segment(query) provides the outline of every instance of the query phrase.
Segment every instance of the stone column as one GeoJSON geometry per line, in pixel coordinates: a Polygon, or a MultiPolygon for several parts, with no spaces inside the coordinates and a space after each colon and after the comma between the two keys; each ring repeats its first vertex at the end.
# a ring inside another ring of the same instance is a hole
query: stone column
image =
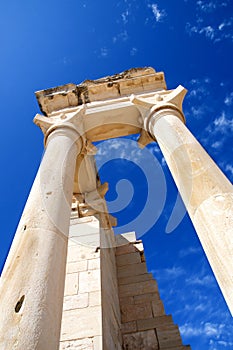
{"type": "Polygon", "coordinates": [[[19,350],[25,349],[32,350],[58,349],[59,343],[64,287],[67,247],[71,205],[76,157],[80,153],[82,142],[76,127],[70,123],[55,125],[49,128],[46,134],[46,149],[37,175],[33,185],[13,242],[1,279],[0,293],[1,297],[0,308],[0,349],[19,350]]]}
{"type": "Polygon", "coordinates": [[[230,310],[233,314],[233,238],[232,234],[233,222],[233,189],[232,185],[184,124],[184,119],[181,104],[186,91],[181,86],[169,94],[155,96],[155,101],[152,106],[151,102],[144,105],[142,100],[133,99],[134,103],[138,104],[143,111],[145,126],[150,135],[158,142],[185,205],[216,278],[230,310]]]}

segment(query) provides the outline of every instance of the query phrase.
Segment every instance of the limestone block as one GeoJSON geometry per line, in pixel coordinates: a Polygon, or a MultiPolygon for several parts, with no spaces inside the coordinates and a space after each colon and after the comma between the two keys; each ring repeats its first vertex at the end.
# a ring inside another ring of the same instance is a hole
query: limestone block
{"type": "Polygon", "coordinates": [[[137,332],[138,333],[125,334],[123,337],[123,345],[124,343],[123,349],[132,350],[157,350],[159,349],[157,340],[156,335],[154,330],[147,330],[149,331],[137,332]]]}
{"type": "Polygon", "coordinates": [[[131,253],[122,255],[118,255],[116,260],[117,264],[117,266],[121,266],[133,264],[137,263],[141,263],[140,253],[138,252],[133,252],[135,253],[131,253]]]}
{"type": "Polygon", "coordinates": [[[81,261],[67,263],[66,268],[66,273],[74,273],[87,270],[87,261],[85,260],[79,260],[81,261]]]}
{"type": "Polygon", "coordinates": [[[164,316],[160,316],[153,318],[141,320],[137,320],[137,327],[139,331],[140,331],[157,328],[158,326],[165,325],[173,325],[172,317],[169,315],[162,315],[164,316]]]}
{"type": "Polygon", "coordinates": [[[156,300],[158,301],[152,301],[152,309],[153,315],[154,317],[164,315],[165,313],[164,306],[161,300],[156,300]]]}
{"type": "Polygon", "coordinates": [[[121,316],[122,322],[129,322],[135,320],[151,318],[153,317],[152,314],[152,307],[150,303],[145,303],[147,304],[141,304],[135,305],[129,304],[121,305],[121,316]]]}
{"type": "Polygon", "coordinates": [[[88,270],[99,269],[100,269],[100,259],[98,258],[94,259],[92,259],[88,260],[88,270]]]}
{"type": "Polygon", "coordinates": [[[171,348],[177,346],[181,346],[182,344],[182,342],[178,327],[178,326],[174,325],[159,325],[156,328],[157,335],[160,348],[163,349],[171,348]]]}
{"type": "Polygon", "coordinates": [[[115,239],[116,245],[117,246],[121,247],[132,242],[135,242],[137,240],[136,235],[134,231],[130,232],[124,233],[123,234],[119,234],[115,235],[115,239]]]}
{"type": "Polygon", "coordinates": [[[86,339],[81,339],[69,341],[60,342],[60,350],[95,350],[93,342],[91,338],[84,338],[86,339]]]}
{"type": "Polygon", "coordinates": [[[137,264],[133,264],[131,265],[118,267],[118,271],[117,269],[118,274],[118,278],[130,276],[134,275],[138,275],[147,273],[146,263],[139,263],[137,264]]]}
{"type": "Polygon", "coordinates": [[[87,246],[79,244],[75,244],[75,245],[69,247],[68,252],[67,261],[68,263],[73,262],[75,262],[88,259],[97,258],[101,255],[100,254],[98,250],[96,253],[96,249],[95,247],[87,246]]]}
{"type": "Polygon", "coordinates": [[[134,297],[132,296],[128,297],[120,297],[119,299],[120,305],[130,304],[134,304],[134,297]]]}
{"type": "Polygon", "coordinates": [[[98,336],[102,335],[102,314],[100,305],[82,309],[77,309],[63,312],[63,316],[61,332],[61,341],[78,339],[83,338],[98,336]]]}
{"type": "Polygon", "coordinates": [[[156,302],[160,300],[160,297],[158,292],[153,292],[155,293],[148,293],[140,295],[135,295],[134,298],[134,302],[135,304],[139,304],[144,303],[150,301],[154,301],[156,302]]]}
{"type": "Polygon", "coordinates": [[[121,278],[118,279],[118,283],[119,285],[126,284],[141,282],[149,280],[153,280],[153,278],[152,274],[148,273],[145,273],[147,274],[143,274],[134,276],[129,276],[121,278]]]}
{"type": "Polygon", "coordinates": [[[97,291],[101,289],[101,281],[100,270],[98,269],[94,270],[91,270],[79,273],[79,293],[83,293],[88,292],[97,291]]]}
{"type": "Polygon", "coordinates": [[[128,243],[126,244],[116,248],[116,256],[122,255],[124,254],[133,253],[138,251],[136,247],[134,247],[136,246],[130,243],[128,243]]]}
{"type": "Polygon", "coordinates": [[[63,307],[63,311],[71,310],[80,308],[84,308],[88,307],[88,293],[79,293],[78,295],[66,296],[64,298],[63,307]]]}
{"type": "Polygon", "coordinates": [[[134,332],[138,331],[137,330],[137,326],[136,321],[130,321],[132,322],[122,323],[121,330],[122,334],[126,334],[134,332]]]}
{"type": "Polygon", "coordinates": [[[119,295],[122,296],[130,296],[141,295],[143,294],[156,292],[158,291],[157,286],[154,280],[149,280],[151,281],[147,281],[136,283],[134,283],[126,285],[120,285],[119,288],[119,295]]]}
{"type": "Polygon", "coordinates": [[[64,296],[73,295],[77,294],[78,288],[78,283],[79,277],[78,273],[71,273],[73,274],[68,274],[66,275],[65,284],[65,289],[64,296]]]}
{"type": "Polygon", "coordinates": [[[94,350],[102,350],[103,348],[102,336],[96,336],[92,338],[94,339],[93,340],[94,350]]]}
{"type": "Polygon", "coordinates": [[[94,292],[90,292],[89,295],[89,306],[94,306],[101,305],[101,291],[92,291],[94,292]]]}

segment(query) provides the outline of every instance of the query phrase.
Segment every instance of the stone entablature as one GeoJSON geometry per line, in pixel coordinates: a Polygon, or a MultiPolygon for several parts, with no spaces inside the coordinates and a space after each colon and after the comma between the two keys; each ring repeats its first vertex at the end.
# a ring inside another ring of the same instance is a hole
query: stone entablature
{"type": "Polygon", "coordinates": [[[52,113],[60,110],[75,107],[83,104],[87,104],[92,102],[118,98],[126,96],[132,93],[142,93],[164,89],[166,89],[166,85],[163,72],[157,73],[152,67],[148,67],[144,68],[134,68],[112,76],[108,76],[97,80],[86,80],[82,83],[77,85],[72,83],[36,92],[36,96],[42,112],[43,113],[48,116],[52,113]]]}

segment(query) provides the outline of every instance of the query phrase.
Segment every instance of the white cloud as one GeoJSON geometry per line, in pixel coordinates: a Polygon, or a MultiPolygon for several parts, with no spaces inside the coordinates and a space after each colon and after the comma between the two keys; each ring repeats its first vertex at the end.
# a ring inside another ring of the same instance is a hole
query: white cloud
{"type": "Polygon", "coordinates": [[[185,274],[185,270],[182,267],[178,266],[173,266],[169,268],[159,269],[161,270],[154,270],[150,272],[155,273],[156,277],[159,279],[163,279],[167,280],[172,279],[176,279],[176,278],[181,276],[185,274]]]}
{"type": "Polygon", "coordinates": [[[187,247],[189,248],[180,250],[179,255],[180,258],[182,258],[192,254],[197,254],[201,252],[201,249],[198,247],[187,247]]]}
{"type": "Polygon", "coordinates": [[[211,284],[215,283],[215,282],[214,278],[210,275],[206,275],[202,277],[198,275],[199,276],[196,276],[189,278],[186,279],[186,283],[190,285],[207,286],[209,286],[211,284]]]}
{"type": "Polygon", "coordinates": [[[230,177],[233,177],[233,166],[230,164],[226,164],[224,167],[225,170],[228,174],[229,172],[230,177]]]}
{"type": "Polygon", "coordinates": [[[199,327],[195,327],[192,323],[186,323],[180,327],[180,331],[182,335],[186,337],[195,336],[201,336],[208,337],[219,336],[224,326],[223,324],[214,323],[206,322],[207,323],[202,322],[199,327]]]}
{"type": "Polygon", "coordinates": [[[229,119],[226,117],[226,113],[223,111],[220,116],[221,117],[216,118],[213,122],[215,129],[216,130],[222,133],[225,133],[229,131],[233,131],[233,119],[229,119]]]}
{"type": "Polygon", "coordinates": [[[232,92],[226,96],[224,100],[224,103],[228,106],[232,105],[233,103],[233,92],[232,92]]]}
{"type": "Polygon", "coordinates": [[[206,2],[208,1],[199,0],[198,2],[197,0],[197,5],[200,10],[204,12],[212,12],[216,10],[217,8],[222,7],[226,7],[227,5],[227,1],[224,1],[220,2],[219,0],[211,1],[206,2]]]}
{"type": "Polygon", "coordinates": [[[100,49],[100,53],[101,57],[107,57],[108,55],[108,49],[105,47],[104,47],[100,49]]]}
{"type": "Polygon", "coordinates": [[[166,14],[165,10],[160,10],[157,4],[155,3],[151,4],[147,6],[150,7],[153,13],[156,20],[156,22],[161,22],[166,15],[166,14]]]}
{"type": "Polygon", "coordinates": [[[136,47],[133,47],[130,51],[130,55],[133,56],[135,56],[137,54],[138,50],[136,47]]]}
{"type": "Polygon", "coordinates": [[[233,17],[230,17],[231,11],[230,7],[228,12],[229,14],[226,18],[222,18],[221,13],[218,17],[218,20],[214,22],[212,17],[210,17],[210,13],[214,16],[218,14],[220,8],[229,6],[229,1],[202,1],[200,0],[196,2],[195,23],[186,23],[186,31],[191,35],[195,34],[204,35],[208,39],[216,43],[223,40],[227,39],[233,40],[233,17]]]}
{"type": "Polygon", "coordinates": [[[218,149],[222,147],[223,143],[222,141],[216,141],[210,146],[213,148],[217,150],[218,149]]]}
{"type": "Polygon", "coordinates": [[[209,26],[204,27],[199,30],[200,35],[201,34],[204,33],[206,37],[212,40],[215,38],[215,32],[214,28],[209,25],[209,26]]]}
{"type": "Polygon", "coordinates": [[[116,43],[118,41],[122,41],[124,42],[128,40],[129,36],[128,37],[128,33],[125,29],[124,31],[119,33],[113,37],[112,41],[114,42],[112,43],[116,43]]]}
{"type": "MultiPolygon", "coordinates": [[[[215,118],[211,124],[207,126],[205,130],[208,134],[215,135],[218,133],[227,136],[227,135],[231,136],[231,134],[233,131],[233,120],[232,118],[228,118],[225,111],[222,111],[221,115],[219,117],[215,118]]],[[[215,142],[219,142],[217,139],[215,142]]],[[[219,144],[215,144],[215,146],[217,145],[219,144]]]]}
{"type": "Polygon", "coordinates": [[[126,11],[121,14],[121,17],[124,24],[127,24],[128,21],[129,11],[127,8],[126,11]]]}

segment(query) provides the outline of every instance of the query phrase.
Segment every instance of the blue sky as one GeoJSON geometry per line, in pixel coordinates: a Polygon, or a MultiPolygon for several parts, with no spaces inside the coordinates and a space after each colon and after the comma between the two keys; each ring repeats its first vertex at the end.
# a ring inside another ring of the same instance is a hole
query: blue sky
{"type": "MultiPolygon", "coordinates": [[[[104,0],[68,0],[64,1],[54,0],[41,1],[37,0],[11,0],[0,3],[0,77],[1,121],[2,135],[0,139],[1,153],[1,201],[1,223],[0,266],[3,265],[43,152],[43,134],[31,121],[39,110],[33,91],[73,82],[79,83],[86,79],[93,79],[117,73],[132,67],[152,66],[158,71],[164,71],[168,88],[172,89],[181,84],[189,90],[185,99],[184,108],[188,127],[232,182],[233,176],[232,151],[233,105],[232,61],[233,57],[233,4],[231,0],[208,1],[186,0],[122,0],[118,1],[104,0]]],[[[118,217],[119,226],[116,231],[135,230],[144,241],[148,266],[157,279],[167,313],[172,313],[175,321],[180,327],[184,343],[191,344],[193,350],[224,350],[233,348],[233,326],[232,319],[214,278],[190,221],[181,203],[176,204],[177,191],[165,162],[156,144],[150,144],[145,151],[137,150],[134,137],[98,144],[99,152],[97,156],[102,181],[110,182],[110,190],[106,197],[111,211],[118,217]],[[174,207],[179,209],[175,218],[181,222],[169,235],[165,232],[174,207]],[[154,195],[154,202],[149,198],[149,193],[154,195]]]]}

